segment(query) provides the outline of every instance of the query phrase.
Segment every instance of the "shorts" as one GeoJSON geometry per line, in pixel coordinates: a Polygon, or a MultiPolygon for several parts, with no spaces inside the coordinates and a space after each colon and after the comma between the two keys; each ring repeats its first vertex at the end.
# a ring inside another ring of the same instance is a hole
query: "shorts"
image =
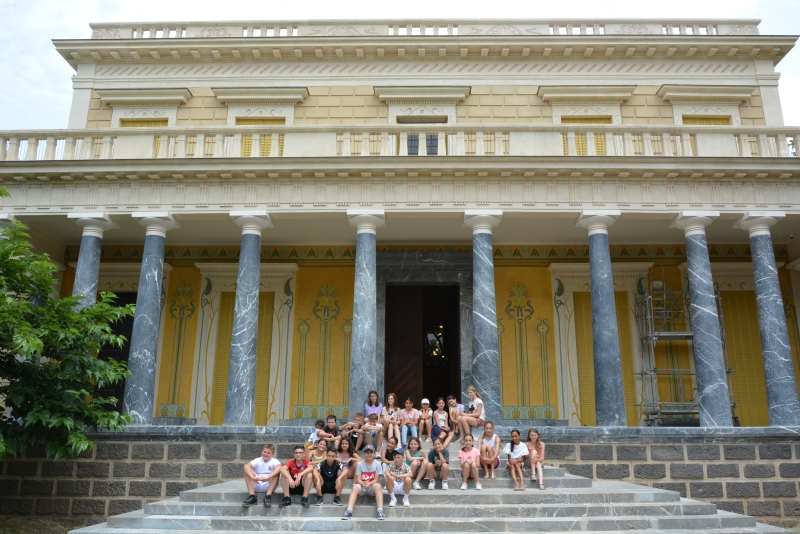
{"type": "Polygon", "coordinates": [[[436,476],[436,480],[442,480],[441,473],[442,466],[435,468],[436,476]]]}
{"type": "Polygon", "coordinates": [[[254,491],[258,493],[264,492],[264,493],[268,491],[270,483],[270,481],[256,481],[254,485],[254,491]]]}
{"type": "Polygon", "coordinates": [[[302,483],[297,486],[293,488],[290,487],[290,492],[289,490],[290,495],[303,495],[304,491],[304,488],[302,483]]]}
{"type": "Polygon", "coordinates": [[[322,494],[336,494],[337,492],[335,481],[328,481],[324,480],[322,486],[322,494]]]}
{"type": "MultiPolygon", "coordinates": [[[[496,459],[494,467],[497,468],[500,466],[501,462],[499,455],[496,459]]],[[[481,467],[483,467],[484,463],[484,462],[481,461],[481,467]]]]}
{"type": "Polygon", "coordinates": [[[404,490],[404,488],[403,481],[406,479],[401,479],[403,480],[396,480],[392,492],[390,492],[390,494],[399,495],[405,496],[406,494],[404,490]]]}
{"type": "Polygon", "coordinates": [[[361,484],[357,484],[361,487],[361,495],[376,495],[376,491],[378,492],[382,492],[382,488],[380,484],[376,483],[377,484],[373,484],[370,488],[365,490],[364,488],[361,484]]]}
{"type": "Polygon", "coordinates": [[[483,427],[485,422],[483,419],[479,418],[476,421],[476,426],[479,427],[483,427]]]}
{"type": "Polygon", "coordinates": [[[439,427],[435,425],[432,428],[432,435],[433,439],[436,439],[441,434],[445,434],[446,437],[449,433],[449,431],[444,430],[439,427]]]}
{"type": "Polygon", "coordinates": [[[376,430],[369,430],[371,431],[366,431],[366,435],[367,433],[371,438],[373,446],[376,443],[378,435],[378,431],[376,430]]]}

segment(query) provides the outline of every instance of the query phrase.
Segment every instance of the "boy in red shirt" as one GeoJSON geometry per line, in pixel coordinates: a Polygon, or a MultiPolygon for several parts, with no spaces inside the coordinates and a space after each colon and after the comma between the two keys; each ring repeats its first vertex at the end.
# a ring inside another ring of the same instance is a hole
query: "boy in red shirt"
{"type": "Polygon", "coordinates": [[[289,494],[285,496],[280,506],[287,506],[291,505],[291,499],[289,495],[302,495],[301,504],[304,507],[309,507],[308,495],[313,483],[313,474],[314,470],[310,461],[305,458],[305,448],[301,445],[297,445],[294,450],[294,459],[286,463],[282,468],[289,480],[289,494]]]}

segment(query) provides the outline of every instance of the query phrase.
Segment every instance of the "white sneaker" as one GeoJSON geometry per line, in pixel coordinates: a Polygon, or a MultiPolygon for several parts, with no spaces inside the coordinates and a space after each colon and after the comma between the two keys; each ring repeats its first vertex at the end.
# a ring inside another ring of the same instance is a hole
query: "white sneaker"
{"type": "Polygon", "coordinates": [[[420,483],[416,481],[412,484],[412,488],[415,490],[420,490],[422,489],[420,484],[418,484],[420,483]]]}
{"type": "Polygon", "coordinates": [[[443,481],[442,482],[442,490],[447,490],[449,489],[448,482],[449,481],[445,480],[443,481]]]}
{"type": "Polygon", "coordinates": [[[478,490],[482,490],[482,485],[479,481],[478,483],[477,481],[475,489],[478,490]]]}
{"type": "Polygon", "coordinates": [[[393,493],[390,497],[389,507],[395,507],[397,503],[397,500],[395,495],[393,493]]]}
{"type": "Polygon", "coordinates": [[[428,486],[428,490],[434,490],[435,488],[435,482],[434,480],[430,480],[428,486]]]}
{"type": "Polygon", "coordinates": [[[403,506],[406,507],[410,507],[409,496],[407,496],[407,495],[403,497],[403,506]]]}
{"type": "Polygon", "coordinates": [[[461,490],[467,490],[468,487],[466,482],[462,482],[461,486],[460,487],[461,490]]]}

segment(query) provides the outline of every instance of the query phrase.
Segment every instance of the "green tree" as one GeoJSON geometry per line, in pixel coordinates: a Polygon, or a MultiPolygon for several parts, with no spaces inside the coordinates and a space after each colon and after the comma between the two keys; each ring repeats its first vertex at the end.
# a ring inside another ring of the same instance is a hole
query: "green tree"
{"type": "Polygon", "coordinates": [[[103,361],[95,357],[103,346],[120,346],[126,340],[112,331],[111,324],[133,314],[134,306],[114,306],[114,293],[103,292],[98,303],[82,309],[74,309],[81,297],[52,298],[58,269],[46,255],[32,253],[30,239],[23,224],[15,222],[13,226],[6,228],[0,241],[0,401],[7,408],[0,416],[0,459],[8,454],[16,456],[29,444],[44,443],[48,456],[54,459],[73,456],[91,448],[92,444],[85,434],[85,429],[120,431],[133,419],[129,415],[107,410],[107,404],[116,404],[117,399],[99,396],[100,387],[118,382],[129,374],[124,364],[112,360],[103,361]]]}

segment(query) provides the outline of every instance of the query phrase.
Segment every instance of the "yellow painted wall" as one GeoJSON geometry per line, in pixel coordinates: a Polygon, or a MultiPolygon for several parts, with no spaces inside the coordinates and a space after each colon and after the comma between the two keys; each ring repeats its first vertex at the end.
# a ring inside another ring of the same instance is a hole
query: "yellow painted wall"
{"type": "Polygon", "coordinates": [[[292,406],[344,406],[348,405],[350,336],[348,327],[352,321],[355,271],[353,267],[331,268],[302,267],[297,273],[292,366],[292,406]]]}
{"type": "MultiPolygon", "coordinates": [[[[580,395],[580,410],[579,419],[583,426],[596,426],[596,413],[593,348],[591,298],[591,292],[574,292],[573,297],[575,313],[576,342],[578,373],[578,384],[580,395]]],[[[631,324],[629,318],[629,302],[628,293],[617,291],[615,295],[616,312],[619,335],[622,374],[626,412],[627,426],[638,426],[637,408],[634,393],[633,360],[633,349],[631,341],[631,324]]]]}
{"type": "Polygon", "coordinates": [[[495,272],[495,281],[498,323],[500,327],[501,377],[501,401],[504,406],[557,406],[557,374],[552,312],[550,272],[543,267],[498,267],[495,272]]]}
{"type": "MultiPolygon", "coordinates": [[[[220,305],[215,364],[214,383],[212,393],[211,416],[210,421],[212,425],[223,425],[224,421],[227,393],[235,298],[235,292],[223,292],[220,297],[220,305]]],[[[268,423],[268,403],[273,326],[274,292],[260,292],[259,297],[259,308],[256,363],[255,406],[254,425],[263,426],[268,423]]]]}
{"type": "Polygon", "coordinates": [[[199,306],[199,300],[201,293],[201,275],[199,269],[192,267],[179,267],[171,270],[164,313],[166,317],[157,396],[156,415],[165,417],[171,415],[175,416],[192,417],[188,412],[193,380],[193,364],[199,306]],[[165,413],[160,407],[164,405],[184,405],[187,411],[182,415],[165,413]]]}

